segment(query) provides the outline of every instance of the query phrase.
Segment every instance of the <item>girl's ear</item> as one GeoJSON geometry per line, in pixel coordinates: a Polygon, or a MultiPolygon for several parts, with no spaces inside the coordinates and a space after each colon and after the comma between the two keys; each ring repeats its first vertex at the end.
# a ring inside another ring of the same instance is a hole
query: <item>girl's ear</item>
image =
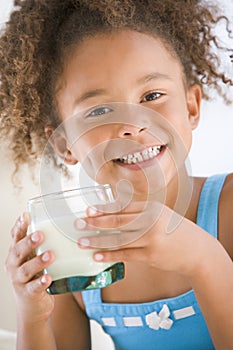
{"type": "Polygon", "coordinates": [[[196,129],[196,128],[198,125],[200,117],[200,109],[202,97],[202,93],[201,88],[198,84],[194,84],[188,88],[187,97],[187,106],[189,113],[189,119],[192,130],[196,129]]]}
{"type": "Polygon", "coordinates": [[[66,164],[71,165],[77,164],[78,160],[74,157],[71,151],[68,146],[66,138],[62,131],[59,131],[52,126],[48,125],[44,129],[46,137],[47,137],[48,141],[56,153],[66,164]]]}

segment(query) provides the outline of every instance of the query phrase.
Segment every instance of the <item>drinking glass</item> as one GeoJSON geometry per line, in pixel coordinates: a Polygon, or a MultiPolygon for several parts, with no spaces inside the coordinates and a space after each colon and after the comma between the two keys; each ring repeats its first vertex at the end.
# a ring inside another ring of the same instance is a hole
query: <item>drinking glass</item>
{"type": "MultiPolygon", "coordinates": [[[[49,273],[52,277],[52,282],[47,291],[51,294],[59,294],[106,287],[120,280],[124,277],[124,266],[122,262],[114,263],[95,262],[93,258],[93,253],[98,249],[82,249],[78,247],[77,242],[79,238],[92,235],[101,234],[101,230],[85,231],[78,231],[74,226],[74,221],[78,218],[82,218],[86,216],[85,214],[87,207],[115,202],[110,185],[99,185],[88,187],[75,189],[48,194],[33,198],[28,201],[28,209],[31,218],[29,232],[33,232],[37,230],[44,231],[45,239],[42,245],[36,251],[37,256],[48,250],[52,250],[55,255],[55,261],[42,272],[49,273]]],[[[109,230],[109,234],[117,232],[109,230]]]]}

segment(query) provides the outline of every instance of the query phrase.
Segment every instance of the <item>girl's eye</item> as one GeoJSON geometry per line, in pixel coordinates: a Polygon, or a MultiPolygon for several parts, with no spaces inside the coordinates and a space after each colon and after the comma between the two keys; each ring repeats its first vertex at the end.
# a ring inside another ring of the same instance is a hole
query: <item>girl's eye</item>
{"type": "Polygon", "coordinates": [[[87,116],[88,117],[92,117],[99,116],[109,113],[113,111],[110,107],[104,106],[100,106],[102,107],[98,107],[92,110],[87,116]]]}
{"type": "Polygon", "coordinates": [[[152,92],[150,93],[143,97],[144,98],[140,101],[143,102],[148,102],[153,101],[157,99],[163,95],[162,93],[156,92],[152,92]]]}

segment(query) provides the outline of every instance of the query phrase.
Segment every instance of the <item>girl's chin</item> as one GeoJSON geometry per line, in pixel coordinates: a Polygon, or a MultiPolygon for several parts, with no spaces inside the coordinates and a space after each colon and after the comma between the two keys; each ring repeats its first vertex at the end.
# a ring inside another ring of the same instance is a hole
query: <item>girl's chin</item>
{"type": "Polygon", "coordinates": [[[165,192],[167,179],[165,178],[162,170],[160,166],[150,167],[146,169],[142,169],[138,171],[129,171],[129,169],[125,169],[117,166],[113,163],[113,166],[110,171],[109,165],[106,167],[101,169],[99,173],[97,178],[97,182],[103,184],[109,184],[112,188],[115,193],[119,192],[126,193],[131,193],[131,195],[139,200],[144,200],[148,198],[148,195],[156,196],[162,192],[165,192]]]}
{"type": "Polygon", "coordinates": [[[162,201],[165,199],[166,189],[165,185],[155,181],[149,184],[148,182],[142,181],[141,182],[137,181],[137,182],[133,181],[133,182],[128,179],[113,180],[107,179],[103,180],[103,178],[100,183],[105,184],[103,183],[108,183],[111,187],[115,198],[117,198],[125,202],[126,201],[128,202],[132,200],[137,201],[157,200],[162,201]]]}

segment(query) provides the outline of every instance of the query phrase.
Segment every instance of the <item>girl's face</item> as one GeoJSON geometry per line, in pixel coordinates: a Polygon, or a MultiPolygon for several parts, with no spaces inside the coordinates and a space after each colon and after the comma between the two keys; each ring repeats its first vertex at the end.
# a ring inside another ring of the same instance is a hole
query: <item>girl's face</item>
{"type": "Polygon", "coordinates": [[[122,179],[128,180],[134,187],[134,191],[139,195],[147,190],[149,182],[155,191],[164,185],[168,185],[177,175],[177,171],[191,147],[192,131],[198,124],[201,94],[200,89],[197,85],[186,90],[184,74],[179,60],[164,45],[161,40],[148,35],[128,30],[107,34],[100,34],[85,39],[68,58],[61,78],[58,84],[57,105],[63,122],[67,122],[73,116],[88,108],[89,112],[85,114],[90,122],[84,132],[78,134],[70,148],[72,157],[86,166],[89,173],[98,182],[116,184],[122,179]],[[124,103],[119,105],[119,112],[111,114],[112,107],[117,102],[124,103]],[[104,122],[99,122],[104,115],[104,122]]]}

